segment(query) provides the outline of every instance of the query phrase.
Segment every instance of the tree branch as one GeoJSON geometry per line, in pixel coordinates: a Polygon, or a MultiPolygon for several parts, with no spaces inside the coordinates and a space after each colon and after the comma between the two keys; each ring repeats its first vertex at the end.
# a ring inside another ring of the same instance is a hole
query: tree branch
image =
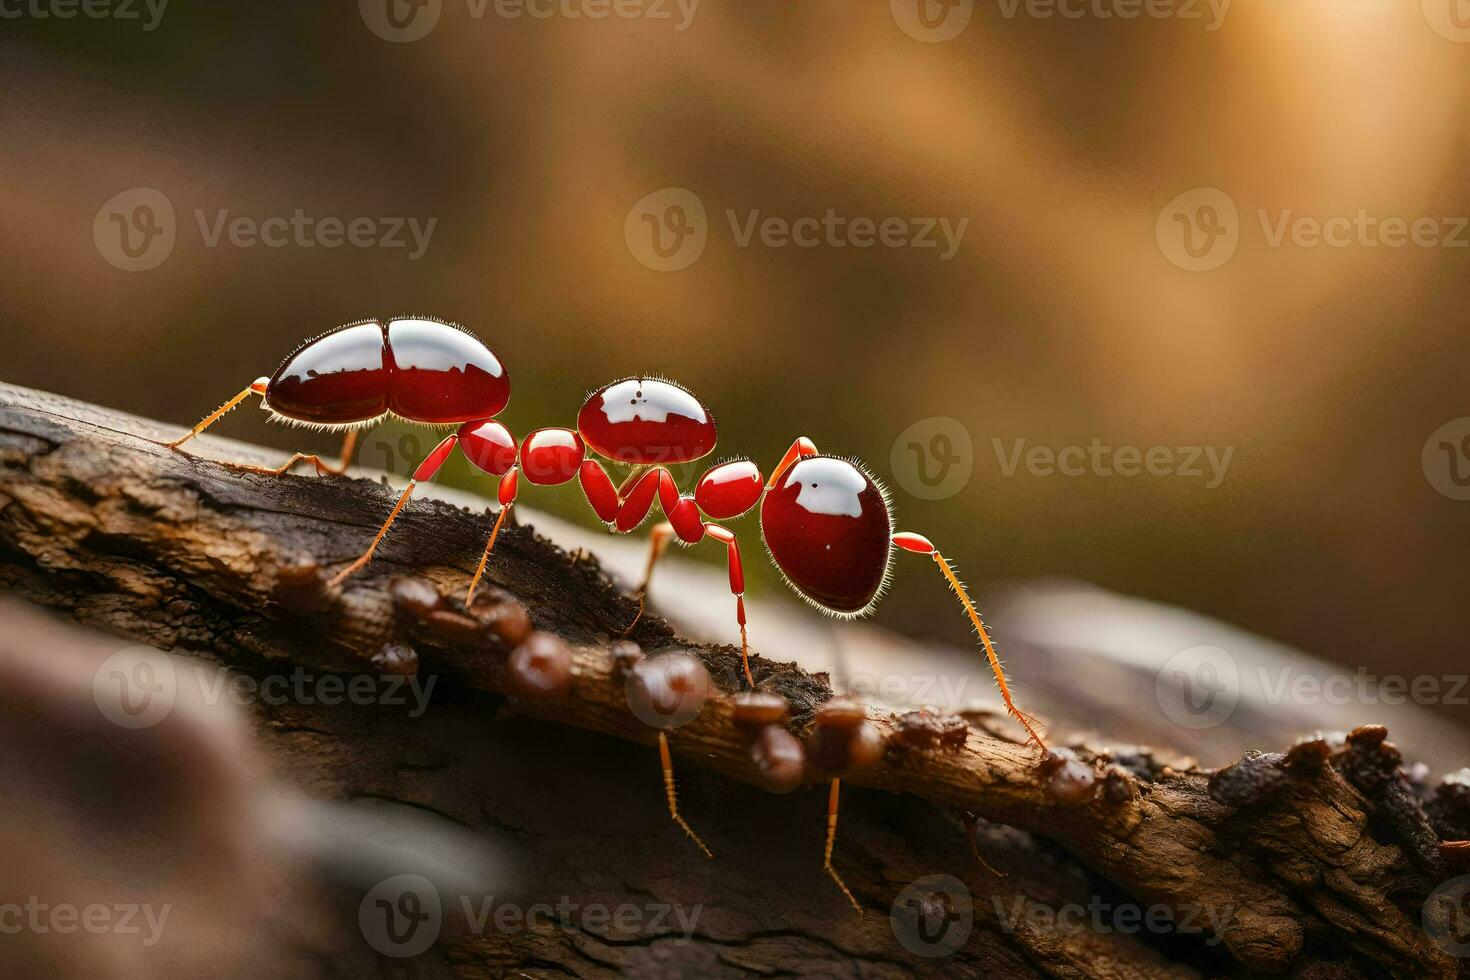
{"type": "MultiPolygon", "coordinates": [[[[1117,976],[1177,975],[1182,963],[1220,971],[1214,939],[1240,968],[1277,973],[1320,962],[1448,978],[1463,967],[1419,927],[1419,903],[1451,870],[1437,842],[1466,811],[1442,789],[1434,827],[1418,804],[1430,791],[1403,776],[1393,749],[1371,730],[1281,756],[1252,757],[1219,775],[1171,766],[1155,753],[1078,745],[1048,766],[1000,720],[976,714],[961,748],[904,748],[904,720],[869,712],[889,746],[877,764],[844,774],[843,784],[925,801],[1036,836],[1034,840],[993,827],[980,834],[985,858],[1012,871],[1009,878],[984,877],[991,903],[977,902],[978,929],[965,955],[1021,975],[1088,975],[1104,954],[1120,965],[1117,976]],[[1168,945],[1041,922],[1034,916],[1003,922],[1007,895],[1023,910],[1054,897],[1041,866],[1069,868],[1140,903],[1162,905],[1206,928],[1202,937],[1168,945]]],[[[155,441],[176,433],[154,423],[30,390],[0,385],[0,583],[34,602],[65,611],[79,621],[166,649],[191,648],[246,673],[285,663],[319,671],[428,673],[463,691],[498,696],[510,690],[504,645],[457,599],[479,557],[489,525],[486,513],[416,498],[365,571],[335,590],[325,580],[365,546],[396,494],[368,479],[260,476],[168,450],[155,441]],[[411,615],[392,586],[407,575],[445,596],[442,616],[411,615]]],[[[657,733],[634,718],[608,649],[618,625],[631,621],[635,608],[586,553],[568,554],[527,526],[510,526],[500,536],[486,576],[525,604],[537,629],[558,634],[574,649],[574,687],[566,695],[508,702],[523,715],[651,747],[657,733]]],[[[689,641],[649,614],[632,635],[648,655],[680,648],[699,656],[721,693],[671,739],[680,768],[696,766],[738,783],[759,784],[748,737],[732,723],[730,696],[742,688],[738,648],[689,641]]],[[[815,710],[832,696],[825,677],[764,655],[751,662],[758,685],[791,703],[791,731],[807,736],[815,710]]],[[[886,910],[897,889],[879,874],[843,868],[864,904],[886,910]]]]}

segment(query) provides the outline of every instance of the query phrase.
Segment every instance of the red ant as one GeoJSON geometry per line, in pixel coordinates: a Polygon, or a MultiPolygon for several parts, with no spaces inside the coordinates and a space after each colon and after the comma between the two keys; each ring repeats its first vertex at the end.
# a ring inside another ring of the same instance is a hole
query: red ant
{"type": "Polygon", "coordinates": [[[639,617],[654,566],[671,537],[686,546],[711,538],[726,546],[730,589],[735,598],[745,679],[755,688],[748,660],[743,566],[735,534],[717,521],[734,520],[760,504],[760,530],[771,558],[792,590],[823,612],[846,619],[871,613],[888,583],[894,548],[932,558],[977,632],[1007,708],[1041,749],[1046,748],[1030,717],[1016,707],[986,627],[948,560],[922,534],[895,531],[888,492],[860,462],[821,454],[808,438],[797,438],[764,484],[758,466],[745,458],[717,464],[700,476],[693,494],[681,493],[666,465],[694,462],[712,452],[717,441],[715,419],[694,395],[671,381],[646,377],[623,379],[592,392],[579,411],[576,428],[535,429],[519,444],[496,418],[509,401],[510,379],[503,362],[481,341],[459,325],[422,316],[352,322],[304,342],[270,378],[259,378],[171,444],[176,449],[253,393],[277,419],[345,433],[341,463],[332,467],[313,454],[297,453],[279,468],[243,466],[250,471],[281,474],[308,460],[322,473],[344,473],[359,431],[391,416],[432,426],[457,425],[422,461],[366,551],[332,579],[335,586],[367,564],[419,482],[431,480],[458,445],[472,464],[499,479],[498,498],[501,505],[465,600],[472,598],[504,521],[516,500],[520,474],[532,485],[558,485],[576,478],[596,516],[617,533],[630,533],[645,521],[657,497],[665,519],[653,528],[647,568],[638,593],[639,617]],[[635,467],[623,484],[615,485],[594,454],[635,467]]]}

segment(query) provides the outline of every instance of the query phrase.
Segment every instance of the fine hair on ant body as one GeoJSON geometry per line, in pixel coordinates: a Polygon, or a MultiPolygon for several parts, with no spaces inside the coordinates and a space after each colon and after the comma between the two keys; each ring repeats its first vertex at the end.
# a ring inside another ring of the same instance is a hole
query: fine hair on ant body
{"type": "MultiPolygon", "coordinates": [[[[521,478],[533,485],[560,485],[576,479],[591,509],[612,532],[632,533],[648,518],[657,499],[664,518],[652,528],[647,565],[639,588],[636,624],[655,565],[671,539],[688,547],[709,538],[725,547],[746,683],[756,688],[749,661],[743,563],[735,534],[720,522],[737,519],[757,506],[764,547],[788,586],[811,605],[836,618],[870,614],[886,589],[895,552],[913,553],[932,559],[976,631],[1006,708],[1040,749],[1046,748],[1032,718],[1017,707],[986,627],[950,561],[922,534],[895,530],[888,492],[860,461],[821,453],[810,439],[798,437],[765,481],[752,460],[736,459],[712,465],[698,480],[692,493],[681,492],[668,466],[696,461],[715,450],[717,430],[713,416],[692,393],[670,380],[644,376],[618,380],[591,392],[577,414],[576,427],[536,428],[519,443],[496,417],[510,400],[509,370],[491,349],[460,325],[425,316],[352,321],[306,341],[269,377],[260,377],[167,446],[176,450],[254,393],[276,420],[345,434],[340,462],[332,466],[314,454],[296,453],[278,468],[231,464],[250,471],[280,475],[309,460],[321,475],[345,473],[360,431],[390,417],[431,426],[456,426],[424,457],[365,552],[337,573],[330,584],[336,586],[366,566],[419,483],[432,479],[457,447],[475,468],[498,478],[499,509],[465,598],[472,600],[507,515],[516,502],[521,478]],[[629,476],[616,485],[597,456],[633,467],[629,476]]],[[[837,784],[834,778],[829,806],[828,871],[837,810],[837,784]]],[[[665,745],[661,754],[673,810],[671,765],[665,745]]]]}

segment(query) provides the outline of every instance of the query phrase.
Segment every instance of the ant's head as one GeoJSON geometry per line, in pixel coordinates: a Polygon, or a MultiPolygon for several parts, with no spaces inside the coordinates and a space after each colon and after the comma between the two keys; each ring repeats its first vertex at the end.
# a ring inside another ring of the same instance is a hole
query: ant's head
{"type": "Polygon", "coordinates": [[[593,451],[612,460],[635,465],[685,463],[701,458],[714,449],[717,437],[716,425],[712,415],[693,394],[672,381],[649,377],[635,377],[617,381],[591,393],[578,413],[577,428],[582,438],[593,451]]]}

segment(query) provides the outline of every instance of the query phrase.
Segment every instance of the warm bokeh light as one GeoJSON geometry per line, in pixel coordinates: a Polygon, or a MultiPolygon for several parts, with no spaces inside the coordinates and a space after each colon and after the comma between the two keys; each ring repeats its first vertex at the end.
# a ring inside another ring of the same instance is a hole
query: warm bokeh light
{"type": "MultiPolygon", "coordinates": [[[[1466,71],[1470,49],[1433,28],[1417,2],[1229,4],[1223,21],[1137,18],[1005,16],[1010,4],[980,3],[954,39],[929,44],[902,31],[887,3],[701,4],[669,20],[506,17],[447,1],[434,31],[412,44],[383,41],[350,5],[171,5],[156,29],[100,20],[5,21],[1,51],[4,379],[187,424],[315,333],[348,319],[413,310],[457,318],[482,334],[513,369],[515,394],[503,419],[516,432],[571,422],[585,392],[624,374],[663,373],[697,391],[721,420],[720,450],[772,462],[796,434],[868,460],[895,489],[902,522],[946,543],[976,583],[1060,573],[1216,615],[1326,657],[1387,672],[1411,653],[1422,670],[1448,670],[1464,662],[1454,614],[1470,584],[1460,559],[1470,506],[1436,492],[1420,463],[1426,440],[1445,422],[1469,414],[1461,378],[1470,346],[1463,320],[1468,230],[1442,245],[1371,246],[1355,226],[1345,246],[1296,244],[1297,218],[1431,219],[1443,236],[1470,210],[1466,71]],[[405,248],[231,245],[228,221],[294,215],[433,220],[422,257],[405,228],[405,248]],[[137,186],[160,190],[176,212],[175,250],[154,270],[126,273],[103,260],[91,230],[103,201],[137,186]],[[1216,487],[1208,475],[1049,475],[1006,461],[1023,447],[1171,447],[1176,471],[1190,446],[1233,452],[1216,487]],[[691,190],[706,211],[705,251],[688,267],[662,273],[642,263],[624,235],[633,204],[665,187],[691,190]],[[1186,272],[1160,245],[1161,209],[1193,188],[1219,188],[1237,209],[1235,253],[1216,269],[1186,272]],[[928,417],[957,418],[973,443],[972,477],[948,499],[919,499],[894,471],[896,437],[928,417]],[[767,246],[752,222],[828,214],[933,223],[939,247],[767,246]],[[964,232],[947,260],[939,219],[964,232]]],[[[923,569],[905,569],[881,620],[908,632],[964,639],[965,625],[923,569]]],[[[429,436],[387,429],[365,439],[362,462],[406,471],[429,436]]],[[[227,431],[293,451],[331,443],[239,412],[227,431]]],[[[538,491],[534,505],[586,516],[572,491],[538,491]]],[[[750,562],[755,593],[780,588],[764,562],[750,562]]]]}

